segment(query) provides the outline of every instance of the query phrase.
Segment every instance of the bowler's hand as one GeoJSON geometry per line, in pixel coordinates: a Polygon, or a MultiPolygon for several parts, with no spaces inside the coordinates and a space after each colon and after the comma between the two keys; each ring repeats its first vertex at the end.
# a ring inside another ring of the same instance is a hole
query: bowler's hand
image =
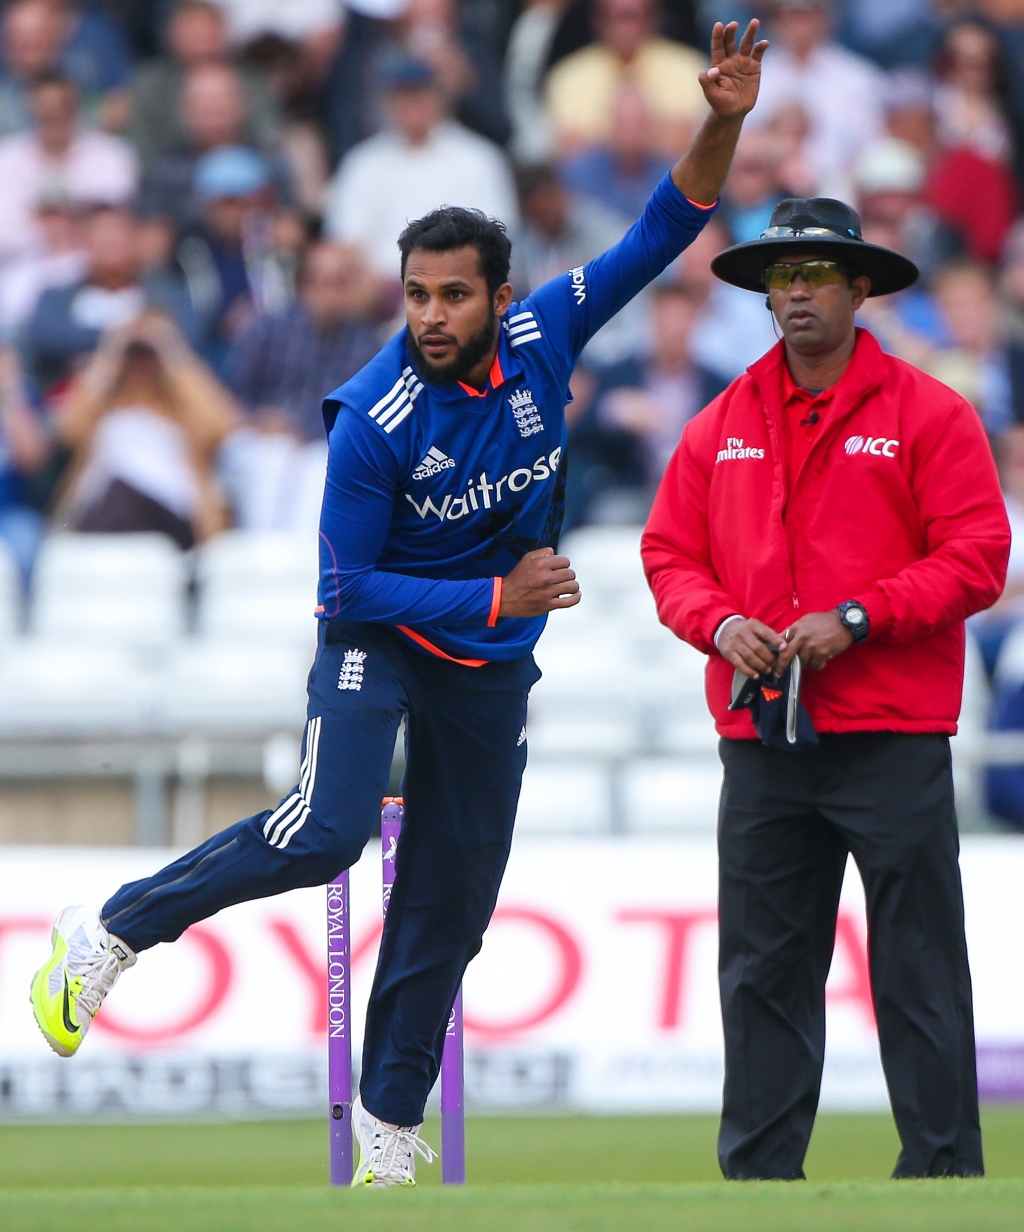
{"type": "Polygon", "coordinates": [[[843,625],[836,610],[826,612],[810,613],[802,617],[785,631],[785,648],[780,655],[777,671],[780,676],[795,657],[799,656],[804,666],[816,670],[821,670],[829,660],[844,652],[853,644],[853,636],[843,625]]]}
{"type": "Polygon", "coordinates": [[[719,653],[749,678],[756,679],[763,673],[775,671],[776,657],[773,648],[781,654],[786,644],[782,636],[763,623],[755,619],[731,620],[722,631],[718,644],[719,653]]]}
{"type": "Polygon", "coordinates": [[[529,553],[523,557],[513,571],[503,579],[499,617],[533,617],[561,608],[572,607],[580,601],[580,588],[567,557],[554,554],[553,548],[547,547],[529,553]]]}
{"type": "Polygon", "coordinates": [[[769,45],[767,40],[755,41],[759,26],[758,19],[753,19],[749,24],[737,49],[736,40],[738,22],[731,22],[724,26],[721,22],[716,22],[712,30],[711,49],[712,67],[700,75],[699,80],[708,103],[716,114],[722,117],[742,117],[751,111],[756,102],[760,80],[762,58],[769,45]]]}

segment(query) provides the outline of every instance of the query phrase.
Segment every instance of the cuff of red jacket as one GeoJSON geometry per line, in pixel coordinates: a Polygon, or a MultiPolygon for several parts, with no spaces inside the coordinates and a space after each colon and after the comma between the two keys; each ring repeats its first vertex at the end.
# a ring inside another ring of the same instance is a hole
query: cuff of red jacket
{"type": "Polygon", "coordinates": [[[884,590],[877,586],[870,591],[854,597],[855,601],[859,603],[866,609],[869,619],[868,641],[889,634],[892,630],[895,622],[890,601],[884,590]]]}
{"type": "Polygon", "coordinates": [[[709,612],[702,623],[701,632],[705,639],[708,647],[707,653],[717,652],[717,647],[715,643],[715,636],[723,622],[733,616],[741,615],[738,605],[723,605],[716,607],[709,612]]]}
{"type": "Polygon", "coordinates": [[[496,626],[501,603],[503,586],[503,577],[495,577],[493,580],[493,586],[491,607],[487,622],[487,627],[492,628],[496,626]]]}

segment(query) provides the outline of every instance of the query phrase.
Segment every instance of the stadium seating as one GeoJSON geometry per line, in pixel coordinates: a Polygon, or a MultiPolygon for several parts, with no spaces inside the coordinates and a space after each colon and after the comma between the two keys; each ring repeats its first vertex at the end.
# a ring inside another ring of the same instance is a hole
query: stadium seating
{"type": "MultiPolygon", "coordinates": [[[[289,741],[288,765],[305,718],[305,679],[314,651],[317,562],[310,537],[231,530],[185,556],[158,535],[54,535],[43,546],[31,599],[28,635],[18,636],[18,580],[11,560],[0,550],[0,736],[57,741],[71,739],[289,741]]],[[[640,566],[637,528],[601,527],[575,531],[563,545],[580,577],[584,598],[578,606],[552,613],[535,655],[544,675],[531,697],[528,725],[530,764],[523,787],[518,825],[525,832],[714,831],[721,776],[716,734],[703,696],[706,659],[660,624],[640,566]]],[[[980,810],[978,757],[985,733],[988,691],[977,649],[969,638],[961,735],[954,741],[954,767],[964,810],[980,810]]],[[[999,668],[1001,680],[1024,681],[1024,632],[1009,638],[999,668]]]]}
{"type": "Polygon", "coordinates": [[[158,717],[159,728],[164,734],[181,735],[194,733],[225,736],[257,736],[280,731],[301,731],[306,715],[305,683],[312,657],[308,649],[295,642],[213,637],[199,637],[182,642],[170,655],[164,671],[158,717]]]}
{"type": "Polygon", "coordinates": [[[12,645],[0,658],[0,735],[7,738],[68,739],[135,738],[152,730],[160,684],[158,676],[132,646],[72,636],[29,636],[12,645]]]}
{"type": "Polygon", "coordinates": [[[162,645],[182,635],[185,628],[186,563],[180,551],[164,536],[156,534],[56,534],[44,541],[35,567],[29,621],[30,632],[41,635],[135,645],[162,645]]]}
{"type": "Polygon", "coordinates": [[[7,545],[0,540],[0,645],[17,635],[21,625],[22,594],[20,580],[16,563],[7,545]]]}
{"type": "Polygon", "coordinates": [[[309,538],[272,533],[232,531],[216,537],[198,551],[196,572],[198,591],[197,630],[202,634],[218,637],[234,636],[314,643],[316,630],[314,611],[317,589],[317,563],[315,545],[309,538]]]}

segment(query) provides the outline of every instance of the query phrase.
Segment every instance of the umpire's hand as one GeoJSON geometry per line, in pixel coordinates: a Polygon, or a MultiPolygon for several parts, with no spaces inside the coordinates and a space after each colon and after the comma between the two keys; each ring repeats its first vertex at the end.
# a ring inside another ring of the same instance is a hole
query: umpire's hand
{"type": "Polygon", "coordinates": [[[853,636],[842,623],[837,610],[825,612],[810,613],[802,617],[786,630],[784,648],[780,654],[777,671],[780,676],[795,657],[799,656],[804,666],[816,670],[821,670],[829,661],[849,648],[853,643],[853,636]]]}
{"type": "Polygon", "coordinates": [[[749,678],[756,679],[763,673],[774,671],[777,657],[785,649],[786,643],[782,636],[763,623],[755,619],[733,620],[724,627],[718,642],[719,653],[749,678]]]}
{"type": "Polygon", "coordinates": [[[503,579],[499,617],[533,617],[560,608],[568,608],[580,602],[580,588],[568,558],[555,554],[550,546],[526,554],[511,573],[503,579]]]}

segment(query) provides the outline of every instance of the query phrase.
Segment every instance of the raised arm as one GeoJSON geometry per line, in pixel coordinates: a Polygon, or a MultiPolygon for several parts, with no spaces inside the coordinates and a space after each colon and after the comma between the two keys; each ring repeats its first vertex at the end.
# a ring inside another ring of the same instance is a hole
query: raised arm
{"type": "Polygon", "coordinates": [[[558,354],[571,367],[590,338],[679,255],[702,230],[716,202],[728,171],[745,114],[755,105],[760,77],[760,63],[768,42],[755,42],[759,23],[752,20],[738,48],[736,42],[737,23],[715,24],[712,42],[712,67],[699,77],[711,110],[691,147],[655,191],[644,212],[619,243],[584,266],[553,279],[527,298],[526,306],[539,317],[542,330],[558,354]]]}
{"type": "Polygon", "coordinates": [[[692,202],[709,206],[716,202],[726,179],[745,115],[751,111],[758,96],[761,60],[769,44],[766,40],[756,41],[759,24],[755,18],[749,24],[737,48],[738,23],[714,23],[711,44],[712,66],[698,78],[711,110],[688,151],[674,166],[671,173],[672,181],[682,194],[692,202]]]}

